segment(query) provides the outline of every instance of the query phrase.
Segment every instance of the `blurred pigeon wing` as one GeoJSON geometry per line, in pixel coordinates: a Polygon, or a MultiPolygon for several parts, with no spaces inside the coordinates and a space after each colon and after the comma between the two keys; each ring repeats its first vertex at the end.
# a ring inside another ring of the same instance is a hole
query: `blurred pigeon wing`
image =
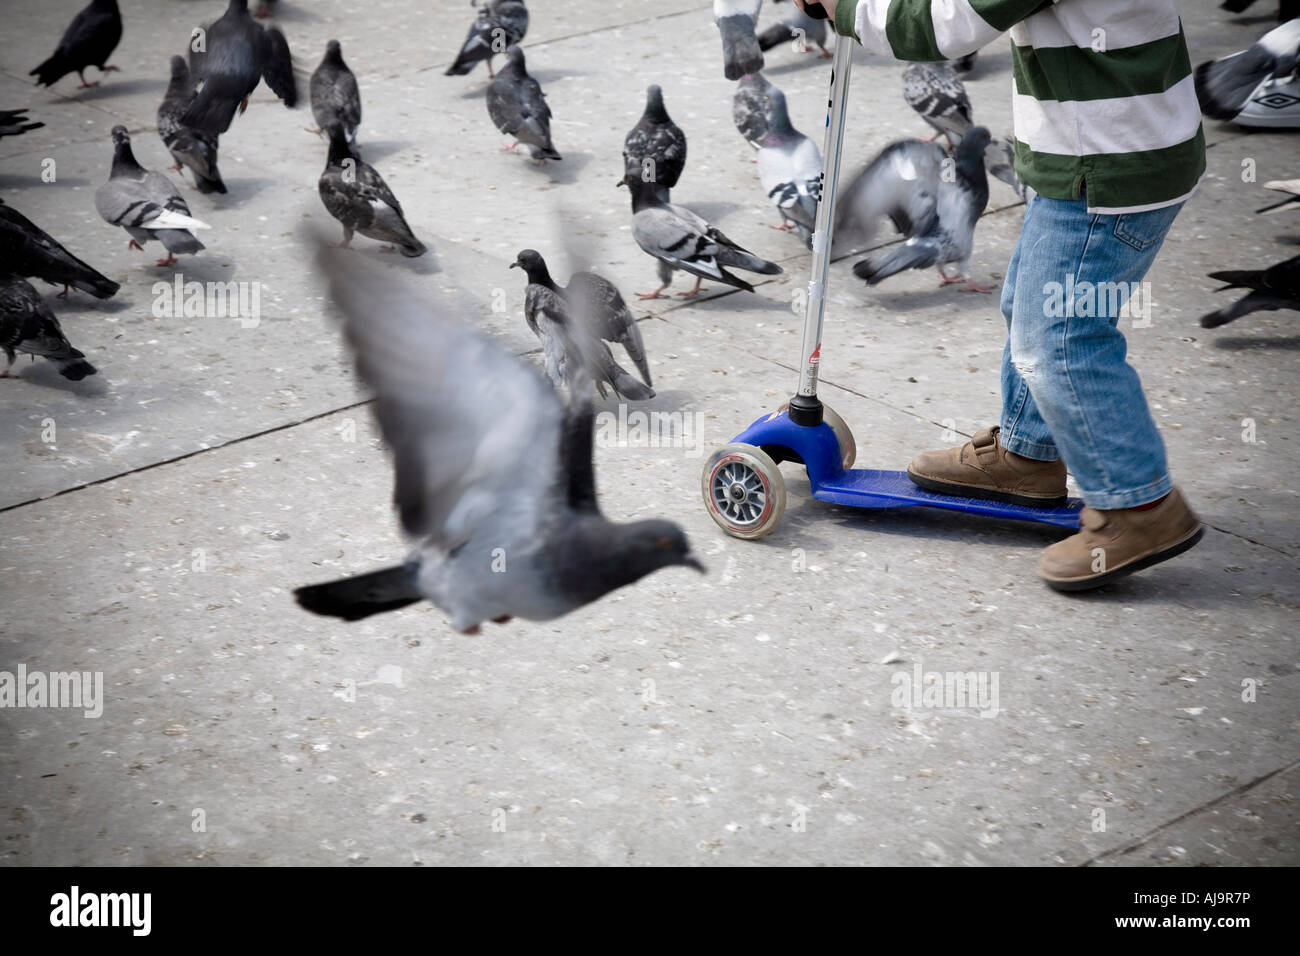
{"type": "Polygon", "coordinates": [[[296,106],[298,93],[289,47],[283,34],[278,28],[271,28],[263,33],[262,77],[274,93],[290,108],[296,106]]]}
{"type": "Polygon", "coordinates": [[[947,158],[939,144],[904,139],[888,146],[842,189],[836,236],[855,242],[867,242],[872,238],[881,218],[889,217],[901,233],[909,236],[929,232],[935,223],[938,185],[942,163],[947,158]]]}

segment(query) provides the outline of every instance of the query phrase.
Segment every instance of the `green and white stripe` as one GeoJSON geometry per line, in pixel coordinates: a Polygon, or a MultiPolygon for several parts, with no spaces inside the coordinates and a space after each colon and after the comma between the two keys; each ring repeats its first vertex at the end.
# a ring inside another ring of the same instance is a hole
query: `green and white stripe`
{"type": "Polygon", "coordinates": [[[1021,180],[1048,198],[1077,199],[1085,185],[1090,212],[1117,213],[1157,208],[1187,199],[1205,171],[1204,141],[1191,66],[1175,0],[958,0],[851,0],[836,7],[836,27],[839,33],[856,35],[867,49],[899,59],[929,61],[962,57],[1010,30],[1013,57],[1016,170],[1021,180]]]}

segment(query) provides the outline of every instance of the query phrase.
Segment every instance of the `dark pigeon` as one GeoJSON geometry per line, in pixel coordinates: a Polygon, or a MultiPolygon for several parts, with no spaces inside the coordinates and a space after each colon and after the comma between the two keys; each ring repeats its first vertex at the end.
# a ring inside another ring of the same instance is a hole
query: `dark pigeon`
{"type": "Polygon", "coordinates": [[[0,137],[20,135],[46,125],[42,122],[32,122],[25,114],[29,111],[24,108],[16,110],[0,110],[0,137]]]}
{"type": "Polygon", "coordinates": [[[114,147],[114,156],[109,180],[98,188],[95,195],[96,210],[106,222],[122,228],[132,237],[129,246],[142,250],[145,242],[156,238],[168,249],[168,256],[156,263],[160,266],[175,264],[177,253],[197,253],[205,247],[188,230],[211,227],[191,216],[188,205],[166,175],[140,167],[133,154],[130,138],[125,127],[118,125],[111,130],[114,147]]]}
{"type": "Polygon", "coordinates": [[[374,389],[376,417],[395,461],[394,503],[405,531],[418,542],[402,565],[294,591],[300,605],[311,612],[352,621],[427,599],[443,610],[456,630],[475,634],[485,619],[503,623],[513,617],[539,621],[553,620],[662,568],[680,565],[703,570],[679,526],[659,518],[620,525],[606,520],[598,507],[593,463],[594,415],[587,389],[575,389],[568,408],[544,378],[494,340],[433,305],[424,293],[402,286],[359,260],[323,255],[321,264],[344,316],[344,335],[353,349],[359,374],[374,389]]]}
{"type": "MultiPolygon", "coordinates": [[[[601,304],[591,294],[573,295],[556,285],[542,256],[532,249],[521,250],[511,268],[523,268],[528,279],[525,296],[525,318],[529,327],[543,344],[545,370],[556,388],[568,387],[572,389],[593,382],[604,399],[607,385],[620,397],[633,400],[651,399],[655,392],[618,365],[600,333],[609,330],[609,317],[589,310],[601,304]],[[582,365],[580,375],[574,364],[582,365]]],[[[589,280],[581,280],[577,292],[590,293],[589,280]]],[[[641,345],[641,357],[644,362],[644,349],[641,345]]],[[[641,342],[637,331],[636,342],[641,342]]]]}
{"type": "Polygon", "coordinates": [[[968,277],[974,228],[988,201],[988,185],[983,156],[991,140],[987,128],[973,127],[960,142],[955,161],[949,158],[938,144],[906,139],[889,145],[845,186],[836,229],[837,240],[864,244],[870,240],[880,219],[888,216],[907,241],[871,253],[854,265],[854,274],[873,285],[901,271],[936,266],[941,274],[941,285],[966,280],[965,291],[989,292],[993,286],[979,286],[968,277]],[[956,262],[960,275],[950,278],[944,266],[956,262]]]}
{"type": "Polygon", "coordinates": [[[349,143],[355,144],[357,131],[361,118],[361,103],[356,78],[342,58],[340,43],[336,40],[329,40],[325,55],[310,79],[309,87],[312,112],[319,130],[326,132],[336,127],[341,129],[349,143]]]}
{"type": "Polygon", "coordinates": [[[250,96],[261,80],[290,108],[296,106],[298,95],[289,48],[282,32],[276,28],[265,29],[249,15],[247,0],[230,0],[227,11],[204,32],[206,50],[190,62],[194,80],[201,84],[198,93],[180,119],[185,126],[213,135],[220,135],[228,130],[237,111],[242,112],[250,96]]]}
{"type": "Polygon", "coordinates": [[[618,184],[627,186],[631,192],[633,216],[633,237],[640,247],[658,261],[658,273],[662,286],[650,293],[638,293],[638,297],[645,299],[663,297],[663,290],[670,284],[673,270],[685,271],[697,277],[696,285],[690,292],[681,294],[685,299],[698,295],[703,278],[710,278],[750,292],[755,290],[748,282],[727,271],[727,266],[763,274],[780,274],[783,270],[776,264],[762,259],[739,246],[706,221],[688,209],[662,201],[654,184],[645,183],[638,177],[626,177],[618,184]]]}
{"type": "Polygon", "coordinates": [[[95,87],[101,82],[88,83],[84,77],[84,70],[91,66],[97,67],[101,73],[116,71],[117,67],[107,65],[107,61],[120,41],[122,33],[122,21],[116,0],[93,0],[90,4],[79,12],[65,31],[54,54],[31,71],[28,75],[37,75],[37,85],[51,86],[69,72],[76,72],[81,80],[80,88],[95,87]]]}
{"type": "Polygon", "coordinates": [[[7,357],[6,367],[0,373],[0,377],[7,377],[16,357],[16,351],[46,358],[55,364],[63,377],[75,382],[96,373],[96,369],[84,359],[84,354],[72,346],[64,335],[58,320],[33,287],[21,278],[0,279],[0,345],[7,357]]]}
{"type": "Polygon", "coordinates": [[[1201,318],[1200,325],[1205,328],[1216,328],[1252,312],[1284,309],[1300,311],[1300,255],[1263,270],[1235,270],[1210,273],[1209,278],[1225,283],[1218,291],[1230,289],[1250,289],[1249,293],[1237,301],[1201,318]]]}
{"type": "Polygon", "coordinates": [[[0,200],[0,275],[23,278],[39,278],[51,284],[64,286],[64,296],[69,285],[103,300],[109,298],[119,290],[119,284],[109,279],[70,253],[59,243],[12,207],[0,200]]]}
{"type": "Polygon", "coordinates": [[[744,75],[761,71],[764,65],[764,59],[756,33],[756,23],[761,6],[761,0],[713,0],[713,15],[721,36],[725,77],[729,80],[737,80],[744,75]]]}
{"type": "Polygon", "coordinates": [[[547,159],[558,160],[562,158],[552,144],[550,128],[551,111],[539,84],[527,73],[524,55],[518,46],[510,46],[506,52],[508,62],[488,85],[486,94],[488,112],[499,131],[516,139],[516,143],[507,148],[513,150],[520,142],[526,145],[534,162],[540,163],[547,159]]]}
{"type": "Polygon", "coordinates": [[[481,61],[485,62],[490,77],[494,76],[490,59],[495,55],[504,53],[509,46],[519,44],[525,36],[529,21],[529,15],[523,0],[488,0],[480,6],[456,60],[449,66],[444,75],[466,75],[481,61]]]}
{"type": "Polygon", "coordinates": [[[676,185],[684,168],[687,151],[687,141],[684,133],[670,118],[664,105],[661,87],[652,84],[647,90],[646,106],[641,118],[625,138],[623,153],[626,175],[642,177],[643,181],[655,183],[661,187],[661,197],[666,202],[670,200],[669,190],[676,185]]]}
{"type": "Polygon", "coordinates": [[[174,170],[190,169],[199,192],[207,194],[214,193],[225,194],[227,190],[218,168],[218,137],[184,125],[181,119],[194,96],[193,86],[185,59],[174,55],[171,59],[171,80],[157,114],[157,125],[160,136],[175,161],[174,170]]]}
{"type": "Polygon", "coordinates": [[[345,236],[340,246],[348,246],[355,231],[369,238],[396,245],[405,257],[418,257],[428,250],[413,234],[405,219],[400,203],[376,170],[361,160],[349,146],[341,129],[335,126],[330,131],[330,149],[325,170],[318,181],[318,189],[323,203],[332,216],[342,224],[345,236]]]}
{"type": "Polygon", "coordinates": [[[740,133],[753,148],[758,149],[768,132],[771,118],[771,92],[778,89],[760,73],[744,75],[737,85],[733,98],[733,122],[740,133]]]}

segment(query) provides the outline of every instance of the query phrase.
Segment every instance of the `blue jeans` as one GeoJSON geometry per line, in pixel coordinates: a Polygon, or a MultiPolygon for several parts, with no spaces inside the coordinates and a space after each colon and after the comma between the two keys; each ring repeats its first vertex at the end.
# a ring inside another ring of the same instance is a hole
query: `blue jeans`
{"type": "Polygon", "coordinates": [[[1087,213],[1086,200],[1064,201],[1034,196],[1027,207],[1022,232],[1009,265],[1000,302],[1009,332],[1002,362],[1002,404],[1000,442],[1013,453],[1041,461],[1063,458],[1088,506],[1105,510],[1128,508],[1156,500],[1172,490],[1163,443],[1146,402],[1136,371],[1126,361],[1126,340],[1119,328],[1121,307],[1128,301],[1134,328],[1149,322],[1150,295],[1140,286],[1182,204],[1144,212],[1109,215],[1087,213]]]}

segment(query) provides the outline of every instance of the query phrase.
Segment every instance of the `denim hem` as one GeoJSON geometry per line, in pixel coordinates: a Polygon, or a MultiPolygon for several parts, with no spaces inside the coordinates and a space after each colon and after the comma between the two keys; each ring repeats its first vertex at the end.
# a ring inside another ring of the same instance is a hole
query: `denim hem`
{"type": "Polygon", "coordinates": [[[1088,506],[1098,510],[1116,510],[1136,507],[1157,500],[1171,492],[1174,486],[1169,475],[1164,476],[1155,482],[1132,490],[1105,492],[1093,492],[1080,488],[1080,496],[1088,506]]]}
{"type": "Polygon", "coordinates": [[[1026,458],[1042,461],[1054,461],[1062,457],[1054,444],[1028,441],[1020,438],[1003,426],[999,433],[999,443],[1007,450],[1026,458]]]}

